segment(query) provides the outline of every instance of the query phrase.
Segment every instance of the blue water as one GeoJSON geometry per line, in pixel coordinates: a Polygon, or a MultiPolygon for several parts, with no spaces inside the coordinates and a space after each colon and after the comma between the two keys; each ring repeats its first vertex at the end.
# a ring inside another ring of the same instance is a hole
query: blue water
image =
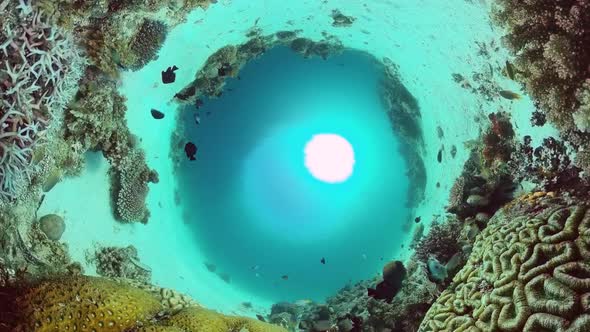
{"type": "Polygon", "coordinates": [[[229,79],[222,98],[206,100],[200,109],[190,108],[183,110],[189,138],[198,146],[197,161],[183,161],[178,176],[183,205],[196,241],[210,263],[217,267],[217,273],[230,275],[232,285],[277,301],[308,298],[320,301],[347,283],[374,276],[388,259],[394,258],[400,249],[402,225],[407,219],[406,200],[408,184],[405,162],[398,152],[398,144],[379,99],[377,87],[381,71],[370,58],[359,52],[349,51],[326,60],[317,58],[305,59],[285,47],[276,47],[258,59],[250,62],[240,71],[240,79],[229,79]],[[353,145],[356,161],[353,174],[346,182],[334,184],[326,183],[313,177],[305,167],[303,148],[313,135],[324,133],[339,134],[353,145]],[[197,125],[194,119],[195,112],[201,115],[201,124],[197,125]],[[319,263],[325,257],[326,265],[319,263]]]}

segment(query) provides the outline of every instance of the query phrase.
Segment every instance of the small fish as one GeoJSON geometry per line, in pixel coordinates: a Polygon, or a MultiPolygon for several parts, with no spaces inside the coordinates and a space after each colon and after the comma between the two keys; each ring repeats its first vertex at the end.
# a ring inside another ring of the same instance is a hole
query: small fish
{"type": "Polygon", "coordinates": [[[313,301],[309,299],[303,299],[301,300],[297,300],[294,304],[297,306],[305,306],[309,305],[313,303],[313,301]]]}
{"type": "Polygon", "coordinates": [[[165,115],[165,114],[155,109],[151,109],[151,114],[154,119],[163,119],[165,115]]]}
{"type": "Polygon", "coordinates": [[[325,258],[323,258],[320,260],[321,264],[324,264],[325,266],[326,262],[325,258]]]}
{"type": "Polygon", "coordinates": [[[280,279],[287,280],[289,279],[288,275],[284,275],[280,277],[282,278],[280,279]]]}
{"type": "Polygon", "coordinates": [[[256,276],[257,278],[261,276],[260,275],[257,271],[255,274],[255,278],[256,276]]]}
{"type": "Polygon", "coordinates": [[[205,113],[207,114],[205,115],[210,116],[211,115],[211,111],[209,111],[205,113]]]}
{"type": "Polygon", "coordinates": [[[517,100],[521,98],[521,96],[517,93],[507,90],[502,90],[500,91],[499,92],[500,96],[501,96],[506,99],[511,100],[517,100]]]}
{"type": "Polygon", "coordinates": [[[162,81],[164,84],[169,84],[175,82],[176,75],[174,71],[178,70],[178,67],[174,65],[175,66],[169,67],[168,67],[166,71],[162,71],[161,73],[162,81]]]}
{"type": "Polygon", "coordinates": [[[419,216],[415,218],[415,223],[419,223],[421,221],[421,217],[419,216]]]}
{"type": "Polygon", "coordinates": [[[514,80],[515,76],[515,69],[513,65],[507,60],[506,60],[505,64],[506,72],[508,76],[511,80],[514,80]]]}
{"type": "Polygon", "coordinates": [[[195,102],[195,106],[198,110],[201,106],[203,106],[204,103],[202,99],[196,99],[195,102]]]}
{"type": "Polygon", "coordinates": [[[201,116],[197,113],[195,113],[194,118],[196,124],[199,125],[201,120],[200,117],[201,116]]]}
{"type": "Polygon", "coordinates": [[[260,19],[260,17],[258,17],[255,21],[254,25],[257,25],[260,19]]]}
{"type": "Polygon", "coordinates": [[[189,143],[186,143],[184,149],[187,157],[192,161],[196,160],[195,157],[197,150],[197,148],[195,144],[191,142],[187,142],[189,143]]]}
{"type": "Polygon", "coordinates": [[[253,306],[251,302],[242,302],[241,304],[244,308],[251,309],[253,306]]]}
{"type": "Polygon", "coordinates": [[[442,161],[442,151],[444,150],[440,149],[438,152],[437,156],[437,160],[440,164],[442,161]]]}
{"type": "Polygon", "coordinates": [[[366,260],[367,258],[366,254],[362,254],[361,256],[363,260],[366,260]]]}
{"type": "Polygon", "coordinates": [[[265,318],[261,315],[260,314],[256,314],[256,317],[259,321],[266,322],[265,318]]]}

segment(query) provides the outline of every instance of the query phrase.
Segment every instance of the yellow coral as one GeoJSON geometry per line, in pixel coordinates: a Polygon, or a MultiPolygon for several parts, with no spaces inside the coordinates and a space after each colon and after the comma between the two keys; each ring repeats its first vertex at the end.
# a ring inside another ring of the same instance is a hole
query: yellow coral
{"type": "Polygon", "coordinates": [[[170,318],[165,324],[180,328],[187,332],[238,332],[242,331],[255,332],[287,332],[284,328],[248,318],[232,316],[226,316],[204,308],[193,307],[184,309],[170,318]]]}
{"type": "Polygon", "coordinates": [[[106,332],[125,331],[151,319],[161,308],[160,302],[146,292],[124,284],[97,277],[80,276],[64,278],[42,282],[37,285],[27,288],[15,298],[15,311],[20,317],[14,331],[34,331],[38,332],[51,331],[83,331],[106,332]]]}
{"type": "Polygon", "coordinates": [[[420,327],[419,332],[443,331],[590,331],[590,210],[586,205],[573,206],[556,198],[554,193],[532,193],[520,199],[518,203],[502,209],[490,221],[487,228],[477,237],[472,253],[466,265],[454,278],[452,283],[431,307],[420,327]]]}

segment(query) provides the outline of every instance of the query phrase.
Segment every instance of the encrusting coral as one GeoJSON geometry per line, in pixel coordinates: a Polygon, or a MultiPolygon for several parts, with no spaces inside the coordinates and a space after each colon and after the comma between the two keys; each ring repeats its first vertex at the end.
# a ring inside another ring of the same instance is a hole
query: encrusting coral
{"type": "Polygon", "coordinates": [[[455,276],[451,285],[441,295],[429,310],[418,331],[585,331],[590,329],[590,263],[590,211],[587,206],[572,199],[558,198],[554,195],[540,193],[522,197],[503,208],[490,220],[487,228],[478,236],[467,264],[455,276]]]}
{"type": "Polygon", "coordinates": [[[243,317],[227,316],[196,306],[188,307],[177,312],[171,312],[162,306],[159,299],[151,293],[122,281],[117,281],[98,277],[79,276],[75,277],[61,277],[30,284],[19,284],[15,286],[0,288],[0,311],[9,318],[2,320],[3,326],[14,332],[75,331],[118,332],[122,331],[167,332],[216,332],[223,331],[238,332],[242,331],[257,332],[287,332],[280,327],[243,317]]]}
{"type": "Polygon", "coordinates": [[[51,25],[39,10],[35,10],[27,1],[4,1],[5,5],[0,12],[2,19],[0,25],[0,191],[0,201],[17,197],[29,183],[30,178],[35,170],[32,164],[33,151],[48,133],[48,129],[59,127],[61,123],[62,112],[66,104],[73,96],[77,88],[77,82],[82,75],[85,62],[74,42],[72,35],[62,29],[51,25]]]}

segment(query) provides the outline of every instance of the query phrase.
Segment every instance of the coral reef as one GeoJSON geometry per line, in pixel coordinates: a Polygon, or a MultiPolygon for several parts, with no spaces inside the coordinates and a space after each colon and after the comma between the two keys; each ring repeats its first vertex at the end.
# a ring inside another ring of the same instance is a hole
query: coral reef
{"type": "Polygon", "coordinates": [[[467,264],[456,274],[450,287],[443,292],[428,312],[419,331],[478,330],[501,331],[540,331],[544,330],[583,331],[590,329],[590,318],[587,298],[590,291],[590,278],[588,260],[590,256],[590,228],[588,207],[574,199],[558,198],[550,194],[540,193],[522,197],[496,213],[489,222],[487,228],[478,236],[467,264]]]}
{"type": "Polygon", "coordinates": [[[116,167],[111,167],[111,188],[115,209],[115,215],[119,220],[127,222],[139,221],[145,224],[148,221],[150,214],[145,204],[145,200],[149,191],[148,182],[158,183],[158,176],[156,172],[148,168],[146,164],[144,153],[133,150],[126,157],[122,159],[120,164],[116,167]]]}
{"type": "Polygon", "coordinates": [[[229,331],[233,331],[237,332],[241,331],[258,332],[286,332],[286,330],[280,327],[249,318],[229,316],[225,316],[210,310],[202,308],[193,307],[182,310],[162,323],[163,325],[176,327],[188,332],[206,332],[229,331]]]}
{"type": "Polygon", "coordinates": [[[304,309],[300,319],[300,327],[311,327],[310,331],[314,331],[313,327],[328,318],[328,326],[336,326],[348,317],[357,317],[362,319],[362,331],[403,331],[416,331],[422,318],[436,297],[440,293],[439,286],[429,280],[425,264],[414,261],[407,266],[407,277],[403,280],[401,289],[390,303],[372,298],[367,295],[367,288],[375,284],[376,280],[362,281],[354,285],[347,286],[339,291],[336,295],[328,298],[325,305],[312,304],[309,308],[304,309]]]}
{"type": "Polygon", "coordinates": [[[92,260],[96,265],[97,274],[107,277],[116,278],[124,278],[137,280],[141,282],[149,282],[151,278],[151,269],[140,262],[136,248],[132,245],[125,247],[104,247],[97,250],[95,256],[92,260]]]}
{"type": "Polygon", "coordinates": [[[505,46],[515,54],[516,79],[523,84],[525,89],[533,98],[539,109],[546,113],[548,119],[561,129],[574,129],[577,124],[579,130],[584,130],[586,120],[590,114],[588,112],[588,100],[584,98],[588,91],[588,86],[584,85],[590,74],[590,51],[587,46],[590,42],[590,4],[586,1],[556,1],[540,2],[530,1],[500,0],[495,2],[492,12],[494,21],[500,26],[506,28],[506,34],[503,39],[505,46]],[[572,114],[577,114],[578,121],[574,124],[572,114]]]}
{"type": "Polygon", "coordinates": [[[16,197],[27,187],[35,169],[32,164],[33,150],[51,133],[49,129],[59,127],[64,106],[71,98],[77,89],[77,82],[82,74],[85,62],[74,42],[71,34],[50,24],[40,11],[33,9],[26,1],[7,1],[0,15],[3,17],[0,26],[0,200],[5,201],[16,197]]]}
{"type": "Polygon", "coordinates": [[[63,277],[12,289],[3,290],[2,294],[4,298],[1,302],[5,309],[13,315],[13,322],[5,322],[12,325],[12,331],[65,331],[69,330],[122,331],[128,330],[138,325],[144,324],[162,309],[158,301],[148,293],[130,286],[105,279],[93,277],[63,277]]]}
{"type": "Polygon", "coordinates": [[[414,245],[415,251],[414,258],[424,263],[428,261],[430,257],[434,258],[441,262],[447,262],[457,253],[461,251],[463,245],[461,242],[461,232],[463,228],[463,224],[456,218],[449,217],[445,222],[440,222],[434,220],[428,233],[419,241],[414,245]]]}
{"type": "Polygon", "coordinates": [[[0,287],[0,310],[3,314],[2,320],[3,326],[11,331],[68,331],[84,330],[100,332],[129,331],[147,331],[214,332],[221,331],[282,332],[287,331],[279,327],[248,318],[241,317],[225,316],[197,306],[189,306],[179,311],[170,311],[162,305],[159,298],[150,292],[131,285],[123,280],[111,280],[104,278],[84,276],[75,277],[59,277],[32,283],[22,283],[0,287]]]}
{"type": "Polygon", "coordinates": [[[145,19],[138,30],[136,34],[132,39],[130,48],[137,59],[134,63],[129,66],[132,68],[141,68],[150,61],[156,58],[158,50],[159,50],[165,39],[167,34],[167,26],[163,22],[149,19],[145,19]]]}

